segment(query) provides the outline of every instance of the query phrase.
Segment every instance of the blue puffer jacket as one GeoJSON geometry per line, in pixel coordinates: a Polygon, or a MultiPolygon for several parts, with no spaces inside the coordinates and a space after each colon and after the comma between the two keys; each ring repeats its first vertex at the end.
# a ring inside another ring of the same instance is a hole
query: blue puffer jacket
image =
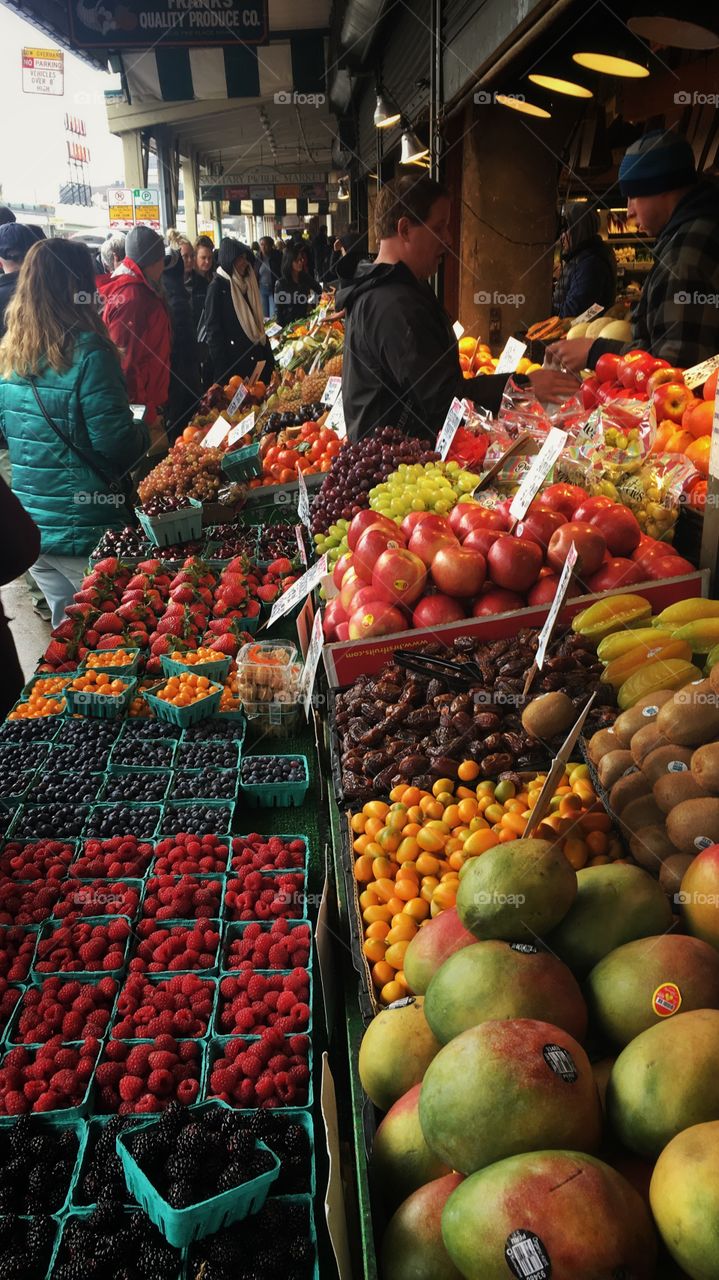
{"type": "MultiPolygon", "coordinates": [[[[13,374],[0,384],[0,426],[8,443],[12,473],[12,489],[42,532],[42,553],[80,556],[90,552],[106,528],[121,528],[126,522],[125,509],[101,478],[58,438],[43,418],[28,380],[13,374]]],[[[134,425],[119,361],[108,345],[95,333],[81,333],[76,340],[71,367],[61,373],[48,368],[37,377],[38,392],[49,415],[66,437],[97,463],[102,474],[117,480],[127,477],[149,445],[146,427],[134,425]]]]}

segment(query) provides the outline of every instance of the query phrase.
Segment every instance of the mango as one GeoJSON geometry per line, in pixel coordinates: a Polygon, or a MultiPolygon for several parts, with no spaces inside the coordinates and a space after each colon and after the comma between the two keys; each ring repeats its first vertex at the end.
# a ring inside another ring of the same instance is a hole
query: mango
{"type": "Polygon", "coordinates": [[[446,960],[458,950],[474,943],[477,939],[462,925],[455,907],[445,910],[422,926],[411,940],[404,956],[403,971],[410,990],[417,994],[425,993],[433,976],[446,960]]]}
{"type": "Polygon", "coordinates": [[[661,628],[668,628],[675,630],[689,623],[702,619],[719,618],[719,601],[700,598],[691,598],[674,603],[666,608],[652,620],[652,625],[661,628]]]}
{"type": "Polygon", "coordinates": [[[465,1179],[449,1197],[442,1216],[442,1234],[449,1255],[466,1280],[510,1280],[510,1276],[549,1277],[553,1280],[585,1280],[608,1277],[654,1280],[657,1248],[649,1210],[637,1192],[618,1172],[596,1158],[570,1150],[539,1150],[504,1160],[465,1179]]]}
{"type": "Polygon", "coordinates": [[[589,1061],[582,1047],[566,1032],[553,1024],[529,1019],[484,1022],[458,1035],[442,1048],[428,1068],[422,1084],[419,1106],[420,1123],[429,1148],[453,1169],[468,1173],[520,1152],[550,1148],[596,1150],[601,1137],[601,1109],[589,1061]]]}
{"type": "Polygon", "coordinates": [[[370,1023],[365,1032],[359,1049],[358,1062],[359,1075],[364,1090],[379,1109],[385,1111],[414,1085],[421,1082],[427,1067],[441,1046],[432,1033],[425,1019],[422,997],[410,997],[382,1010],[370,1023]]]}
{"type": "Polygon", "coordinates": [[[679,896],[684,924],[690,934],[707,942],[719,951],[719,844],[714,844],[695,857],[683,876],[679,896]]]}
{"type": "Polygon", "coordinates": [[[617,690],[635,672],[654,659],[680,658],[690,662],[693,651],[691,645],[685,640],[674,638],[667,641],[658,641],[654,643],[645,643],[637,646],[610,662],[605,668],[600,678],[602,683],[610,684],[617,690]]]}
{"type": "Polygon", "coordinates": [[[480,939],[499,938],[509,942],[535,942],[553,929],[569,910],[577,891],[576,875],[559,846],[540,839],[520,839],[494,846],[482,855],[466,861],[455,904],[462,924],[480,939]]]}
{"type": "Polygon", "coordinates": [[[629,1043],[618,1056],[611,1073],[607,1094],[607,1111],[614,1134],[624,1146],[643,1156],[656,1157],[677,1134],[693,1125],[719,1119],[719,1073],[716,1067],[719,1050],[719,1009],[698,1009],[688,1011],[649,1028],[629,1043]]]}
{"type": "Polygon", "coordinates": [[[599,640],[622,627],[630,627],[638,625],[651,617],[651,604],[643,597],[631,594],[611,596],[597,602],[575,616],[572,622],[572,628],[576,633],[599,640]]]}
{"type": "Polygon", "coordinates": [[[463,1181],[462,1175],[450,1173],[423,1186],[412,1194],[401,1204],[388,1224],[381,1244],[381,1280],[462,1280],[461,1275],[452,1262],[443,1243],[441,1223],[443,1210],[450,1195],[463,1181]]]}
{"type": "Polygon", "coordinates": [[[548,940],[549,947],[580,977],[586,974],[606,955],[617,947],[638,938],[660,934],[670,927],[672,919],[671,909],[657,881],[643,869],[632,865],[615,863],[586,868],[577,872],[578,890],[576,900],[567,915],[548,940]]]}
{"type": "Polygon", "coordinates": [[[671,1140],[662,1152],[655,1165],[650,1187],[650,1202],[655,1221],[667,1249],[684,1273],[696,1280],[715,1280],[719,1274],[719,1120],[691,1126],[671,1140]]]}
{"type": "Polygon", "coordinates": [[[624,1046],[647,1029],[678,1014],[700,1008],[719,1008],[719,955],[710,945],[695,938],[672,934],[636,939],[616,949],[603,958],[588,975],[585,988],[590,1008],[593,1028],[615,1043],[624,1046]]]}
{"type": "Polygon", "coordinates": [[[597,655],[601,662],[607,664],[629,652],[641,645],[653,643],[657,644],[673,639],[673,632],[668,629],[664,630],[650,626],[626,630],[621,629],[608,635],[601,640],[597,648],[597,655]]]}
{"type": "Polygon", "coordinates": [[[708,654],[715,645],[719,644],[719,616],[709,618],[697,619],[678,628],[674,633],[674,639],[686,641],[691,647],[693,653],[708,654]]]}
{"type": "Polygon", "coordinates": [[[620,687],[617,699],[619,707],[622,711],[634,705],[637,700],[654,691],[679,688],[695,680],[701,680],[702,676],[700,669],[685,659],[677,658],[659,659],[649,662],[639,670],[633,673],[620,687]]]}
{"type": "Polygon", "coordinates": [[[412,1193],[429,1181],[451,1173],[451,1169],[431,1152],[423,1136],[419,1120],[419,1099],[421,1086],[419,1082],[392,1105],[376,1131],[369,1166],[373,1189],[385,1207],[391,1211],[412,1193]]]}

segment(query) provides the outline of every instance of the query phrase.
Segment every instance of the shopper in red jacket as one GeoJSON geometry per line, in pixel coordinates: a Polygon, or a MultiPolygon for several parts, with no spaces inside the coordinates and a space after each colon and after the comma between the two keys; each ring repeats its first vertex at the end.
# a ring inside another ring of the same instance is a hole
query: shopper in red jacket
{"type": "Polygon", "coordinates": [[[112,339],[120,351],[122,367],[126,379],[130,403],[145,405],[145,422],[151,429],[161,417],[161,410],[168,399],[170,380],[171,332],[170,314],[160,282],[166,264],[164,242],[159,234],[147,227],[135,227],[128,233],[125,244],[125,257],[108,282],[101,286],[100,291],[105,300],[103,318],[112,339]]]}

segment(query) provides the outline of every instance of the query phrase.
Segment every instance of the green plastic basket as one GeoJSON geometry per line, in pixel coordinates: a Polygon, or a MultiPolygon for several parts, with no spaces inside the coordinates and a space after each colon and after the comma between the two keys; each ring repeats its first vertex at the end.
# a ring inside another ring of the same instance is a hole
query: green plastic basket
{"type": "Polygon", "coordinates": [[[173,771],[172,785],[166,796],[167,803],[175,805],[184,803],[190,799],[203,804],[235,803],[238,786],[238,770],[229,768],[213,769],[211,765],[207,767],[212,770],[213,775],[226,774],[232,782],[232,794],[225,797],[211,797],[200,794],[194,797],[182,796],[175,796],[174,791],[176,786],[183,777],[196,777],[203,773],[203,769],[177,769],[173,771]]]}
{"type": "MultiPolygon", "coordinates": [[[[269,1153],[274,1165],[269,1171],[250,1181],[182,1210],[173,1209],[158,1192],[131,1154],[130,1147],[133,1136],[158,1123],[157,1119],[140,1122],[136,1128],[125,1130],[116,1138],[116,1147],[123,1166],[128,1192],[136,1198],[151,1220],[170,1244],[178,1248],[184,1248],[192,1242],[218,1232],[260,1210],[280,1172],[280,1161],[263,1142],[257,1141],[256,1148],[269,1153]]],[[[219,1107],[232,1110],[219,1100],[197,1104],[190,1108],[197,1115],[219,1107]]]]}
{"type": "MultiPolygon", "coordinates": [[[[70,672],[57,673],[49,672],[44,672],[36,674],[26,683],[20,695],[20,701],[27,701],[31,692],[37,684],[49,679],[58,678],[65,680],[68,684],[81,673],[78,669],[70,672]]],[[[62,691],[48,696],[60,697],[63,695],[62,691]]]]}
{"type": "Polygon", "coordinates": [[[60,978],[64,981],[79,980],[82,976],[91,977],[96,981],[104,977],[110,977],[121,983],[125,974],[132,936],[132,922],[126,915],[86,917],[71,923],[86,925],[109,924],[118,920],[125,920],[130,928],[130,932],[126,941],[124,958],[122,966],[113,970],[65,970],[41,971],[36,969],[39,958],[39,945],[53,932],[67,925],[67,921],[59,920],[46,921],[39,927],[36,950],[30,973],[30,982],[37,986],[50,977],[60,978]]]}
{"type": "Polygon", "coordinates": [[[235,801],[220,799],[203,800],[179,800],[165,803],[157,835],[158,840],[172,837],[171,833],[163,832],[162,825],[164,819],[175,812],[181,814],[182,810],[197,803],[201,803],[206,807],[218,812],[218,824],[210,834],[220,834],[225,831],[231,831],[235,808],[235,801]],[[229,820],[225,821],[225,814],[222,810],[229,814],[229,820]]]}
{"type": "MultiPolygon", "coordinates": [[[[82,1120],[88,1113],[92,1086],[94,1079],[94,1070],[93,1074],[88,1082],[81,1102],[74,1106],[41,1112],[42,1116],[50,1120],[82,1120]]],[[[6,1128],[17,1124],[18,1115],[9,1115],[0,1117],[0,1127],[6,1128]]],[[[61,1048],[79,1049],[85,1041],[67,1041],[62,1043],[61,1048]]],[[[46,1046],[40,1044],[26,1044],[21,1047],[32,1053],[46,1046]]],[[[10,1046],[6,1045],[3,1048],[3,1058],[0,1062],[0,1070],[6,1053],[10,1051],[10,1046]]],[[[96,1069],[99,1058],[99,1054],[94,1064],[96,1069]]]]}
{"type": "MultiPolygon", "coordinates": [[[[142,908],[145,892],[145,879],[125,876],[107,877],[96,877],[79,879],[69,878],[64,883],[73,886],[75,895],[78,899],[77,907],[81,908],[83,904],[82,898],[84,893],[89,893],[91,885],[119,885],[134,889],[137,893],[138,903],[135,911],[132,916],[125,912],[104,912],[110,919],[119,916],[134,922],[142,916],[142,908]]],[[[69,922],[71,912],[64,916],[56,916],[54,913],[58,903],[56,903],[51,917],[52,921],[69,922]]],[[[95,916],[103,912],[104,907],[109,899],[109,894],[104,903],[99,897],[96,901],[97,908],[95,916]]],[[[78,922],[87,919],[86,915],[78,914],[78,922]]]]}
{"type": "MultiPolygon", "coordinates": [[[[205,1084],[207,1053],[209,1042],[209,1037],[198,1037],[191,1039],[184,1037],[174,1037],[178,1046],[188,1042],[197,1046],[199,1051],[199,1097],[201,1101],[205,1084]]],[[[100,1098],[93,1089],[91,1113],[93,1117],[115,1115],[119,1112],[103,1110],[100,1104],[100,1098]]],[[[154,1045],[155,1039],[144,1038],[140,1039],[125,1039],[113,1041],[117,1044],[127,1044],[131,1049],[143,1044],[154,1045]]],[[[106,1060],[105,1053],[107,1042],[105,1042],[98,1060],[98,1065],[106,1060]]],[[[157,1117],[161,1116],[163,1108],[156,1112],[147,1113],[157,1117]]],[[[144,1113],[137,1113],[138,1123],[144,1119],[144,1113]]],[[[153,977],[166,977],[175,975],[153,975],[153,977]]],[[[201,976],[208,976],[203,972],[201,976]]]]}
{"type": "MultiPolygon", "coordinates": [[[[211,1009],[207,1022],[207,1027],[204,1033],[192,1036],[185,1034],[181,1035],[173,1032],[167,1033],[177,1040],[192,1040],[199,1044],[204,1045],[213,1033],[212,1030],[219,997],[218,993],[219,977],[209,975],[204,971],[193,971],[193,975],[203,982],[209,982],[212,986],[212,998],[211,1009]]],[[[116,1001],[111,1022],[107,1024],[109,1029],[106,1035],[106,1040],[118,1039],[127,1044],[146,1043],[147,1037],[116,1036],[112,1034],[120,1018],[118,1013],[116,1001]]],[[[145,971],[140,975],[152,986],[158,986],[162,983],[169,983],[172,978],[168,975],[157,974],[145,971]]]]}
{"type": "MultiPolygon", "coordinates": [[[[262,1034],[258,1032],[244,1033],[236,1030],[231,1032],[222,1029],[219,1024],[223,999],[220,989],[221,982],[226,978],[238,978],[244,971],[237,973],[224,973],[218,978],[215,1002],[210,1027],[210,1035],[215,1038],[239,1038],[247,1034],[255,1035],[262,1034]]],[[[304,971],[308,973],[309,993],[308,1002],[310,1013],[306,1027],[298,1027],[293,1034],[303,1034],[312,1035],[313,1027],[313,976],[308,965],[304,971]]],[[[264,970],[254,969],[251,974],[267,978],[282,976],[288,976],[294,970],[264,970]]]]}
{"type": "MultiPolygon", "coordinates": [[[[15,1039],[19,1021],[22,1000],[19,1000],[7,1025],[2,1047],[3,1051],[15,1047],[27,1047],[25,1042],[15,1039]]],[[[69,982],[76,981],[82,985],[90,987],[96,985],[98,978],[97,973],[90,974],[77,972],[62,975],[63,980],[69,982]]],[[[42,986],[44,981],[49,977],[56,977],[57,975],[36,974],[24,987],[23,993],[32,987],[36,988],[42,986]]],[[[117,982],[117,989],[110,1010],[110,1017],[106,1025],[107,1029],[111,1027],[116,1011],[117,1001],[123,984],[120,978],[117,982]]],[[[96,1038],[103,1039],[109,1033],[107,1031],[96,1038]]]]}
{"type": "Polygon", "coordinates": [[[103,783],[97,798],[98,803],[145,803],[162,805],[166,798],[174,775],[171,768],[149,768],[143,770],[136,766],[116,765],[111,764],[109,769],[105,775],[103,783]],[[144,802],[140,801],[124,801],[116,799],[106,793],[110,790],[110,784],[122,777],[134,777],[139,776],[156,776],[164,779],[164,786],[163,793],[157,800],[144,802]]]}
{"type": "MultiPolygon", "coordinates": [[[[220,977],[236,976],[245,970],[227,968],[226,961],[230,947],[234,939],[242,936],[249,925],[254,924],[260,924],[261,932],[269,932],[272,926],[272,922],[266,921],[237,921],[226,923],[222,944],[221,954],[220,977]]],[[[311,975],[313,964],[313,926],[307,918],[286,921],[291,930],[299,925],[305,925],[309,928],[310,946],[308,960],[304,967],[311,975]]],[[[267,973],[288,972],[285,970],[264,969],[259,972],[267,973]]]]}
{"type": "Polygon", "coordinates": [[[158,516],[148,516],[141,509],[136,508],[137,518],[150,543],[158,547],[168,546],[200,539],[202,535],[202,503],[189,497],[189,506],[158,516]]]}
{"type": "MultiPolygon", "coordinates": [[[[212,1068],[216,1060],[224,1055],[226,1045],[231,1041],[241,1040],[249,1044],[258,1042],[261,1037],[256,1035],[219,1036],[210,1038],[207,1046],[203,1100],[208,1101],[216,1096],[210,1093],[212,1068]]],[[[311,1038],[309,1038],[307,1061],[309,1076],[307,1100],[304,1105],[295,1103],[290,1107],[279,1106],[273,1109],[283,1113],[287,1110],[311,1110],[314,1104],[313,1079],[313,1047],[311,1038]]],[[[258,1108],[232,1108],[239,1110],[254,1111],[258,1108]]],[[[304,1031],[296,1034],[307,1035],[304,1031]]]]}
{"type": "MultiPolygon", "coordinates": [[[[78,1207],[72,1205],[69,1210],[59,1221],[59,1229],[50,1265],[45,1280],[53,1280],[59,1268],[64,1235],[71,1222],[78,1220],[87,1220],[93,1212],[97,1205],[78,1207]]],[[[187,1280],[184,1264],[184,1258],[178,1254],[176,1280],[187,1280]]],[[[127,1219],[131,1213],[141,1212],[138,1205],[124,1205],[122,1211],[122,1216],[127,1219]]]]}
{"type": "MultiPolygon", "coordinates": [[[[116,1117],[113,1113],[99,1116],[90,1116],[84,1123],[86,1132],[81,1159],[78,1163],[73,1184],[69,1208],[91,1211],[95,1208],[97,1201],[82,1201],[82,1184],[93,1156],[97,1141],[104,1128],[116,1117]]],[[[132,1209],[138,1206],[128,1200],[125,1206],[132,1209]]]]}
{"type": "MultiPolygon", "coordinates": [[[[119,734],[112,747],[106,772],[112,774],[135,772],[146,773],[149,767],[143,762],[137,763],[120,759],[120,756],[125,754],[128,738],[124,731],[119,734]]],[[[174,767],[178,739],[163,739],[156,739],[156,746],[171,748],[170,753],[160,752],[162,762],[152,766],[153,770],[171,771],[174,767]]]]}
{"type": "MultiPolygon", "coordinates": [[[[213,966],[203,969],[154,971],[144,970],[131,972],[140,972],[143,977],[166,980],[174,977],[192,975],[201,978],[216,978],[219,973],[220,959],[223,949],[223,923],[219,918],[213,917],[202,922],[211,925],[220,936],[213,966]]],[[[171,929],[180,926],[190,929],[195,929],[199,922],[195,919],[175,919],[159,921],[152,920],[153,928],[152,932],[171,929]]],[[[140,937],[136,930],[135,935],[135,944],[129,958],[130,960],[136,955],[138,947],[145,939],[140,937]]],[[[197,1039],[204,1041],[208,1037],[201,1037],[197,1039]]]]}
{"type": "MultiPolygon", "coordinates": [[[[309,857],[309,846],[310,842],[308,836],[304,834],[288,833],[272,833],[265,836],[265,840],[269,840],[275,834],[284,842],[299,840],[303,842],[305,849],[305,854],[302,865],[284,868],[272,866],[256,868],[264,874],[276,871],[285,873],[292,872],[299,872],[307,874],[309,857]]],[[[239,869],[232,867],[232,860],[235,850],[235,845],[240,845],[248,839],[247,834],[233,837],[230,862],[228,869],[228,875],[232,876],[236,875],[239,869]]]]}
{"type": "MultiPolygon", "coordinates": [[[[320,1273],[317,1236],[314,1216],[313,1201],[309,1196],[301,1195],[293,1196],[276,1196],[268,1197],[268,1202],[283,1205],[301,1204],[306,1208],[309,1230],[309,1239],[314,1251],[315,1260],[311,1274],[312,1280],[320,1280],[320,1273]]],[[[185,1273],[186,1280],[195,1280],[200,1273],[198,1260],[194,1258],[192,1246],[189,1247],[187,1255],[187,1263],[185,1273]]],[[[310,1276],[309,1269],[306,1274],[310,1276]]]]}
{"type": "Polygon", "coordinates": [[[230,481],[244,481],[261,477],[263,466],[260,456],[260,444],[257,442],[229,452],[224,454],[220,468],[230,481]]]}
{"type": "MultiPolygon", "coordinates": [[[[137,820],[138,824],[143,825],[142,819],[147,819],[148,823],[147,831],[134,830],[131,834],[135,835],[140,841],[153,841],[162,817],[163,805],[159,803],[127,802],[125,806],[138,815],[137,820]],[[150,821],[154,818],[154,822],[150,821]]],[[[90,806],[90,811],[85,822],[81,836],[81,840],[98,839],[102,840],[110,838],[105,836],[96,836],[89,834],[89,824],[96,811],[106,811],[111,808],[117,807],[122,802],[114,801],[113,802],[97,803],[90,806]]]]}
{"type": "MultiPolygon", "coordinates": [[[[243,797],[251,807],[283,807],[298,806],[302,804],[309,787],[309,771],[307,757],[292,755],[277,755],[275,759],[302,759],[305,777],[303,781],[280,783],[259,783],[246,784],[242,779],[242,764],[240,775],[240,789],[243,797]]],[[[246,760],[253,757],[245,757],[246,760]]]]}
{"type": "Polygon", "coordinates": [[[82,660],[81,671],[93,670],[116,675],[120,678],[135,675],[139,668],[144,652],[141,648],[120,645],[110,649],[89,651],[82,660]],[[94,665],[91,667],[88,662],[89,657],[96,654],[103,654],[115,652],[121,648],[131,656],[130,662],[121,666],[109,664],[94,665]]]}
{"type": "Polygon", "coordinates": [[[222,687],[217,685],[208,696],[187,707],[177,707],[155,696],[155,691],[161,688],[167,683],[164,679],[151,688],[144,691],[142,695],[158,719],[172,723],[184,728],[214,715],[219,707],[222,691],[222,687]]]}
{"type": "Polygon", "coordinates": [[[179,675],[187,672],[207,677],[211,680],[223,682],[228,675],[232,659],[228,656],[220,656],[215,660],[198,663],[194,665],[179,660],[175,660],[164,654],[160,656],[162,669],[166,676],[179,675]]]}
{"type": "Polygon", "coordinates": [[[127,680],[127,686],[123,692],[114,696],[103,695],[85,691],[73,690],[69,688],[65,691],[68,713],[107,719],[117,719],[124,715],[137,687],[137,679],[133,677],[127,680]]]}
{"type": "MultiPolygon", "coordinates": [[[[185,764],[182,749],[183,745],[192,745],[192,739],[179,742],[179,748],[176,754],[173,767],[176,772],[192,773],[199,772],[199,768],[185,764]]],[[[234,741],[236,748],[236,754],[232,765],[218,766],[223,769],[230,769],[238,773],[241,756],[242,736],[239,734],[229,741],[234,741]]],[[[213,741],[225,743],[227,739],[219,736],[215,739],[209,737],[204,741],[211,745],[213,741]]],[[[213,716],[213,720],[218,718],[213,716]]]]}

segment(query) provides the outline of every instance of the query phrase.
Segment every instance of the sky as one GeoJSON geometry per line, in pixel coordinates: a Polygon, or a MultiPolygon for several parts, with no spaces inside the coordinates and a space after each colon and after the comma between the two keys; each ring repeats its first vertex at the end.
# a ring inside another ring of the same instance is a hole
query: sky
{"type": "Polygon", "coordinates": [[[85,120],[88,135],[81,140],[90,150],[89,180],[92,185],[123,184],[122,143],[108,131],[103,93],[119,84],[119,78],[94,69],[65,50],[65,96],[54,96],[24,93],[22,89],[21,52],[23,47],[51,48],[53,40],[0,3],[0,81],[2,85],[3,135],[0,151],[0,181],[3,201],[10,203],[57,203],[60,185],[69,180],[64,120],[65,112],[85,120]]]}

